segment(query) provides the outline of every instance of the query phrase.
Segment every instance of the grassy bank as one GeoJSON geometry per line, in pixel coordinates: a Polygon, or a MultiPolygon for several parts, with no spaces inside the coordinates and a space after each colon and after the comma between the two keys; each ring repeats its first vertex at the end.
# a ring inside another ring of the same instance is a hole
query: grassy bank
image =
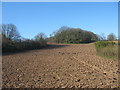
{"type": "Polygon", "coordinates": [[[99,42],[95,42],[95,46],[97,53],[97,55],[108,58],[117,59],[118,59],[118,44],[114,42],[110,41],[97,41],[99,42]]]}

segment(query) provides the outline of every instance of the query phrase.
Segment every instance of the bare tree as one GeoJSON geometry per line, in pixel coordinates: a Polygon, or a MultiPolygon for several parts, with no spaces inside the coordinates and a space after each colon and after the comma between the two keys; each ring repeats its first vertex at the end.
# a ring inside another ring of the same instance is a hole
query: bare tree
{"type": "Polygon", "coordinates": [[[116,40],[116,36],[112,33],[107,36],[107,40],[111,41],[116,40]]]}
{"type": "Polygon", "coordinates": [[[100,40],[106,40],[105,34],[103,33],[101,33],[100,38],[100,40]]]}
{"type": "Polygon", "coordinates": [[[43,33],[39,33],[39,34],[35,36],[35,40],[37,41],[44,40],[46,39],[46,35],[43,33]]]}
{"type": "Polygon", "coordinates": [[[12,24],[3,24],[2,27],[2,35],[8,39],[11,40],[17,40],[21,37],[18,31],[17,30],[16,26],[12,24]]]}

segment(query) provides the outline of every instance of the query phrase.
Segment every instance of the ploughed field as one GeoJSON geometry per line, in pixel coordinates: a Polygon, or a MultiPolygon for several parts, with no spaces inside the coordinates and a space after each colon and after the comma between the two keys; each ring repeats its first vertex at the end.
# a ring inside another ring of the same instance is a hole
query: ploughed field
{"type": "Polygon", "coordinates": [[[53,88],[73,88],[71,87],[80,88],[113,88],[118,87],[118,74],[120,73],[118,70],[118,60],[107,59],[96,55],[96,51],[93,43],[91,44],[55,44],[52,46],[47,47],[49,48],[44,49],[27,51],[25,52],[3,55],[2,59],[2,63],[3,77],[2,75],[3,81],[3,88],[53,88]]]}

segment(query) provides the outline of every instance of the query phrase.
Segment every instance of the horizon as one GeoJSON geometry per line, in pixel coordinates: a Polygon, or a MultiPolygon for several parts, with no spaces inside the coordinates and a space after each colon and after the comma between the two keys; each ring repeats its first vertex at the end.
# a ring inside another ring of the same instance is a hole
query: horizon
{"type": "Polygon", "coordinates": [[[69,3],[71,2],[36,2],[38,3],[32,2],[3,2],[2,8],[3,24],[14,24],[17,28],[21,36],[25,38],[33,39],[35,35],[36,35],[41,32],[45,33],[46,36],[49,37],[51,33],[59,29],[60,27],[65,26],[76,28],[79,28],[85,30],[90,31],[96,34],[98,34],[100,35],[104,33],[106,37],[109,33],[113,33],[118,37],[118,13],[118,3],[116,2],[73,2],[69,3]]]}

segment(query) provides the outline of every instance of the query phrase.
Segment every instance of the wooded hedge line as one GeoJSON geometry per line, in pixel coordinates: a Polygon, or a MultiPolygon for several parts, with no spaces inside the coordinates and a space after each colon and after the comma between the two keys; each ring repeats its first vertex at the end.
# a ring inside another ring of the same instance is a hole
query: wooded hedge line
{"type": "Polygon", "coordinates": [[[51,39],[50,40],[53,42],[60,43],[77,43],[75,44],[82,43],[88,43],[96,41],[99,39],[97,35],[92,32],[84,30],[77,28],[62,27],[56,32],[55,32],[53,36],[49,38],[51,39]]]}
{"type": "Polygon", "coordinates": [[[12,24],[3,24],[2,26],[1,24],[2,33],[1,37],[2,35],[2,52],[9,52],[20,51],[25,50],[38,49],[42,48],[48,45],[47,44],[47,43],[44,37],[44,34],[41,33],[35,36],[36,37],[32,40],[28,39],[24,39],[22,38],[17,30],[16,26],[12,24]]]}

